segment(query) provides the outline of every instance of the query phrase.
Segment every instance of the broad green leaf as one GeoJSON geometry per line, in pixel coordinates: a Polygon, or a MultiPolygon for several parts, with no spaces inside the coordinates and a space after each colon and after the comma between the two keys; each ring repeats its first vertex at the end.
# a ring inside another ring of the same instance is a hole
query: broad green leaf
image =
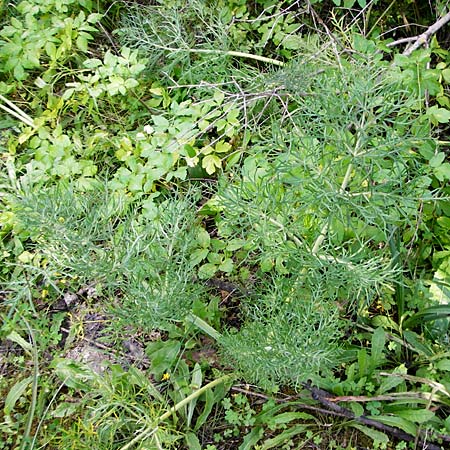
{"type": "Polygon", "coordinates": [[[68,417],[74,414],[80,407],[80,403],[78,402],[63,402],[59,404],[58,404],[56,408],[50,413],[50,417],[57,418],[61,418],[68,417]]]}
{"type": "Polygon", "coordinates": [[[260,266],[262,272],[270,272],[274,266],[274,262],[273,260],[269,258],[266,258],[261,261],[260,266]]]}
{"type": "Polygon", "coordinates": [[[445,420],[444,422],[446,430],[450,433],[450,414],[445,420]]]}
{"type": "Polygon", "coordinates": [[[380,365],[384,359],[383,352],[385,344],[386,335],[384,329],[380,327],[374,331],[372,338],[371,347],[371,357],[372,361],[371,362],[373,367],[380,365]]]}
{"type": "Polygon", "coordinates": [[[169,121],[161,115],[153,115],[150,117],[152,117],[154,125],[160,130],[158,131],[165,131],[169,126],[169,121]]]}
{"type": "Polygon", "coordinates": [[[5,402],[4,411],[5,415],[9,415],[14,408],[16,403],[32,382],[33,378],[34,377],[30,376],[14,384],[14,385],[9,391],[6,397],[5,402]]]}
{"type": "Polygon", "coordinates": [[[45,46],[45,50],[47,54],[51,60],[55,60],[56,58],[56,54],[57,50],[55,45],[53,42],[49,41],[48,41],[45,46]]]}
{"type": "Polygon", "coordinates": [[[261,445],[261,450],[266,450],[274,448],[281,448],[279,447],[287,442],[290,439],[296,435],[304,432],[308,427],[305,425],[297,425],[290,427],[275,437],[271,439],[266,440],[262,446],[261,445]]]}
{"type": "Polygon", "coordinates": [[[404,328],[410,328],[420,323],[422,323],[450,317],[450,303],[429,307],[424,309],[414,314],[406,320],[403,324],[404,328]]]}
{"type": "Polygon", "coordinates": [[[199,440],[197,436],[193,432],[189,432],[185,434],[185,440],[187,447],[191,450],[202,450],[202,448],[199,440]]]}
{"type": "Polygon", "coordinates": [[[239,450],[251,450],[255,448],[255,446],[262,437],[264,433],[264,428],[261,426],[256,426],[252,428],[251,432],[247,434],[244,438],[242,444],[239,446],[239,450]]]}
{"type": "Polygon", "coordinates": [[[219,153],[223,153],[228,152],[231,150],[232,146],[228,143],[223,141],[218,141],[220,142],[217,142],[214,148],[215,152],[219,153]]]}
{"type": "MultiPolygon", "coordinates": [[[[203,376],[202,370],[200,364],[196,363],[192,372],[191,384],[190,385],[193,391],[197,390],[202,386],[203,376]]],[[[186,426],[191,427],[192,418],[193,416],[198,399],[198,396],[188,404],[186,420],[188,425],[186,426]]]]}
{"type": "Polygon", "coordinates": [[[444,108],[440,108],[436,105],[429,108],[426,113],[431,119],[433,123],[437,125],[437,123],[448,123],[450,120],[450,110],[444,108]]]}
{"type": "Polygon", "coordinates": [[[433,172],[437,179],[442,182],[450,180],[450,163],[444,163],[439,166],[435,168],[433,172]]]}
{"type": "Polygon", "coordinates": [[[223,255],[213,252],[209,252],[207,258],[210,263],[218,265],[222,263],[223,257],[223,255]]]}
{"type": "Polygon", "coordinates": [[[17,80],[21,81],[25,80],[28,76],[23,67],[22,64],[18,63],[14,66],[13,74],[14,72],[14,78],[17,80]]]}
{"type": "Polygon", "coordinates": [[[8,334],[7,339],[16,343],[22,347],[25,351],[30,352],[31,352],[33,348],[32,344],[27,341],[15,331],[12,331],[12,332],[8,334]]]}
{"type": "Polygon", "coordinates": [[[366,435],[373,440],[381,443],[386,444],[389,442],[389,437],[384,433],[366,426],[362,424],[356,423],[351,423],[351,426],[357,429],[366,435]]]}
{"type": "Polygon", "coordinates": [[[87,391],[91,388],[93,381],[98,377],[88,366],[73,360],[62,358],[56,358],[52,361],[51,366],[54,370],[56,374],[65,385],[71,388],[87,391]]]}
{"type": "Polygon", "coordinates": [[[271,426],[275,426],[285,424],[291,422],[295,420],[315,420],[314,416],[310,414],[302,412],[285,412],[276,415],[272,417],[267,418],[267,424],[271,426]]]}
{"type": "Polygon", "coordinates": [[[235,251],[241,248],[246,244],[246,240],[242,239],[239,239],[235,238],[237,239],[232,239],[229,241],[228,241],[226,249],[231,252],[235,251]]]}
{"type": "Polygon", "coordinates": [[[234,268],[234,264],[231,258],[226,258],[218,267],[219,270],[226,273],[230,273],[232,272],[234,268]]]}
{"type": "Polygon", "coordinates": [[[196,421],[194,430],[196,431],[202,427],[206,422],[210,414],[215,403],[214,394],[212,390],[208,390],[200,397],[199,401],[204,400],[204,406],[202,411],[198,417],[196,421]]]}
{"type": "Polygon", "coordinates": [[[357,352],[358,357],[358,365],[359,373],[360,377],[362,377],[368,374],[369,374],[370,362],[369,363],[370,358],[369,358],[365,349],[362,349],[357,352]]]}
{"type": "Polygon", "coordinates": [[[349,405],[351,409],[355,416],[355,417],[359,417],[363,415],[364,415],[365,412],[363,407],[360,403],[356,402],[351,402],[349,405]]]}
{"type": "Polygon", "coordinates": [[[403,336],[410,345],[419,353],[421,353],[427,356],[431,356],[433,353],[427,343],[423,341],[421,337],[415,333],[409,330],[404,330],[403,332],[403,336]]]}
{"type": "Polygon", "coordinates": [[[209,175],[211,175],[216,172],[216,169],[221,168],[222,164],[221,160],[218,156],[213,154],[208,154],[210,155],[205,156],[202,161],[202,166],[206,171],[209,175]]]}
{"type": "Polygon", "coordinates": [[[211,246],[214,251],[218,251],[226,249],[227,243],[222,240],[218,239],[211,239],[211,246]]]}
{"type": "MultiPolygon", "coordinates": [[[[404,378],[397,376],[387,376],[383,377],[378,389],[376,393],[380,395],[385,393],[396,387],[404,382],[404,378]]],[[[391,372],[394,374],[406,374],[407,370],[404,365],[400,365],[391,372]]]]}
{"type": "Polygon", "coordinates": [[[77,37],[76,42],[77,48],[81,51],[85,53],[88,51],[88,40],[87,36],[89,36],[85,33],[80,33],[77,37]]]}
{"type": "Polygon", "coordinates": [[[192,252],[190,256],[190,263],[192,267],[197,265],[198,264],[206,258],[209,252],[209,248],[200,248],[202,249],[197,249],[192,252]]]}
{"type": "Polygon", "coordinates": [[[171,369],[175,362],[179,358],[179,354],[181,349],[181,345],[179,341],[171,340],[166,341],[149,342],[145,351],[151,362],[151,371],[159,382],[162,376],[167,370],[171,369]]]}
{"type": "Polygon", "coordinates": [[[298,50],[303,44],[303,38],[298,35],[292,34],[285,37],[282,42],[282,46],[286,49],[291,50],[298,50]]]}
{"type": "Polygon", "coordinates": [[[215,90],[214,93],[213,97],[216,104],[218,105],[222,104],[223,101],[225,97],[225,95],[222,91],[218,90],[215,90]]]}
{"type": "Polygon", "coordinates": [[[450,359],[443,359],[439,361],[438,362],[435,366],[438,370],[445,371],[450,371],[450,359]]]}
{"type": "Polygon", "coordinates": [[[402,418],[407,420],[413,422],[421,424],[427,422],[435,417],[435,413],[429,410],[425,409],[415,409],[409,408],[402,410],[396,411],[395,414],[402,418]]]}
{"type": "Polygon", "coordinates": [[[417,426],[412,422],[401,417],[381,415],[375,416],[366,416],[371,419],[385,424],[391,426],[396,427],[400,429],[413,436],[415,436],[417,431],[417,426]]]}
{"type": "Polygon", "coordinates": [[[229,168],[235,165],[240,161],[242,154],[241,152],[234,152],[229,156],[227,157],[226,162],[227,168],[229,168]]]}
{"type": "Polygon", "coordinates": [[[88,23],[94,24],[98,22],[102,19],[103,15],[98,13],[92,13],[88,15],[87,19],[86,19],[88,23]]]}
{"type": "Polygon", "coordinates": [[[435,168],[439,166],[444,161],[446,156],[444,152],[439,152],[430,159],[429,164],[431,167],[435,168]]]}
{"type": "Polygon", "coordinates": [[[200,228],[197,234],[196,240],[202,248],[207,249],[210,245],[211,239],[209,234],[204,228],[200,228]]]}
{"type": "Polygon", "coordinates": [[[198,271],[198,275],[200,279],[207,279],[212,278],[217,271],[218,269],[217,265],[209,263],[206,263],[200,267],[198,271]]]}

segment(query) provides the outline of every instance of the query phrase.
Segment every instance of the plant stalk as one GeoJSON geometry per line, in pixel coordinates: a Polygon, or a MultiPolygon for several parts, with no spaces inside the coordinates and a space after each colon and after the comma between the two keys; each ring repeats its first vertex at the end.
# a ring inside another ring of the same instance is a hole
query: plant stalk
{"type": "Polygon", "coordinates": [[[193,400],[197,398],[207,391],[231,378],[231,375],[225,375],[221,377],[212,381],[206,385],[191,394],[175,405],[162,415],[150,426],[145,429],[134,438],[127,444],[119,450],[126,450],[139,441],[154,433],[155,429],[159,423],[169,418],[173,414],[188,404],[193,400]]]}

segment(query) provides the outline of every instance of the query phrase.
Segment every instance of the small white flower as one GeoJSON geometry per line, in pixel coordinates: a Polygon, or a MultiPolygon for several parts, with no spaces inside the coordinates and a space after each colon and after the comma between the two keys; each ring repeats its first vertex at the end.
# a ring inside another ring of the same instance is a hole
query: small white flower
{"type": "Polygon", "coordinates": [[[267,346],[263,348],[267,351],[271,351],[272,349],[272,347],[271,346],[267,346]]]}
{"type": "Polygon", "coordinates": [[[153,127],[149,125],[145,125],[143,130],[148,134],[152,134],[154,131],[153,127]]]}

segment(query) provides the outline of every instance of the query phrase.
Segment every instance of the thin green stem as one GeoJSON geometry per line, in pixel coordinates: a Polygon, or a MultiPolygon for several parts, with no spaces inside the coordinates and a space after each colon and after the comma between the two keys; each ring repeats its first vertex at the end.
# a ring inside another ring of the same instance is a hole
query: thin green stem
{"type": "MultiPolygon", "coordinates": [[[[316,255],[320,248],[327,235],[329,226],[327,221],[323,226],[321,230],[319,235],[316,240],[311,251],[312,255],[316,255]]],[[[349,183],[351,178],[351,174],[353,170],[353,163],[350,163],[348,167],[342,183],[339,190],[339,193],[344,193],[349,183]]]]}
{"type": "Polygon", "coordinates": [[[185,51],[191,53],[216,54],[220,54],[237,57],[250,59],[275,65],[280,67],[284,67],[284,62],[275,59],[249,53],[229,50],[205,49],[200,49],[182,48],[184,49],[163,46],[161,45],[153,45],[156,47],[166,51],[173,52],[185,51]]]}
{"type": "Polygon", "coordinates": [[[134,438],[127,444],[119,450],[127,450],[133,445],[141,440],[146,438],[155,432],[159,423],[169,418],[173,414],[185,406],[208,390],[232,378],[232,375],[225,375],[212,381],[206,385],[191,394],[175,405],[162,415],[153,423],[145,429],[134,438]]]}
{"type": "Polygon", "coordinates": [[[39,365],[37,347],[35,339],[34,334],[27,320],[22,317],[22,318],[29,332],[32,343],[32,346],[33,370],[32,395],[30,404],[30,408],[28,412],[25,429],[20,446],[20,450],[25,449],[29,442],[30,435],[34,417],[37,401],[38,384],[39,374],[39,365]]]}

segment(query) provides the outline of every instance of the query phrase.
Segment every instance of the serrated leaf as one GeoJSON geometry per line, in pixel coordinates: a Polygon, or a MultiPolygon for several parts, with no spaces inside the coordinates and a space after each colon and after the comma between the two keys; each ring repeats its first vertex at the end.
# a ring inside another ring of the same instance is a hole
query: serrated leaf
{"type": "Polygon", "coordinates": [[[68,417],[74,414],[80,406],[79,403],[71,402],[62,402],[51,412],[50,417],[57,418],[61,418],[68,417]]]}
{"type": "Polygon", "coordinates": [[[14,385],[9,391],[5,400],[4,411],[5,415],[9,415],[14,408],[16,403],[31,383],[34,377],[30,376],[14,384],[14,385]]]}
{"type": "Polygon", "coordinates": [[[65,385],[71,388],[78,389],[86,391],[90,389],[90,384],[98,376],[87,366],[73,360],[61,358],[56,358],[52,361],[51,366],[54,370],[57,376],[63,381],[65,385]]]}

